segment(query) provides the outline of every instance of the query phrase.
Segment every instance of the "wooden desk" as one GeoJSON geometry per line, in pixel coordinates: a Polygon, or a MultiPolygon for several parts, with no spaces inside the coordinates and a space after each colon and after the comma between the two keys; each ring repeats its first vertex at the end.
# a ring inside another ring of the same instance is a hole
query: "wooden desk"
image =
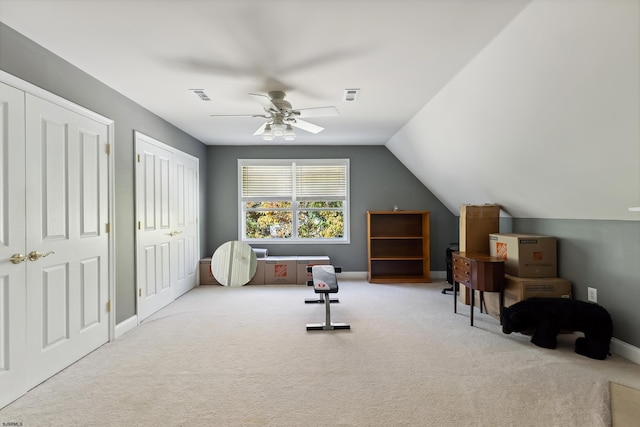
{"type": "MultiPolygon", "coordinates": [[[[479,290],[481,299],[480,308],[482,313],[482,308],[483,292],[500,292],[500,308],[503,304],[503,292],[505,274],[504,269],[504,260],[481,253],[452,252],[452,270],[454,290],[457,282],[463,284],[471,289],[470,320],[471,327],[473,324],[473,314],[475,299],[475,294],[474,290],[479,290]]],[[[457,313],[457,298],[455,290],[454,293],[454,313],[457,313]]]]}

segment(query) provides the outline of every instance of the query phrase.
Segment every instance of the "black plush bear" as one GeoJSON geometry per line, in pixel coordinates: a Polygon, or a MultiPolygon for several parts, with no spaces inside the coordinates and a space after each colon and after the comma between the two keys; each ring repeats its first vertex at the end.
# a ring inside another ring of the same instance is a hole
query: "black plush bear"
{"type": "Polygon", "coordinates": [[[609,355],[610,341],[612,337],[612,319],[608,312],[600,305],[593,303],[563,298],[532,298],[518,302],[510,307],[503,307],[501,313],[502,330],[506,335],[515,332],[532,332],[531,342],[540,347],[552,349],[557,348],[557,334],[561,331],[579,331],[584,333],[584,337],[577,338],[575,342],[575,352],[594,359],[604,360],[609,355]]]}

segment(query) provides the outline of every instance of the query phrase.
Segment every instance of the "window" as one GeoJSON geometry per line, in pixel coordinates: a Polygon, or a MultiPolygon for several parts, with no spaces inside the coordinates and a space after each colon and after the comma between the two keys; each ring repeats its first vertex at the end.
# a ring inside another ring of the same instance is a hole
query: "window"
{"type": "Polygon", "coordinates": [[[246,242],[291,243],[348,243],[349,205],[349,159],[264,160],[250,159],[240,159],[238,163],[239,201],[239,239],[246,242]]]}

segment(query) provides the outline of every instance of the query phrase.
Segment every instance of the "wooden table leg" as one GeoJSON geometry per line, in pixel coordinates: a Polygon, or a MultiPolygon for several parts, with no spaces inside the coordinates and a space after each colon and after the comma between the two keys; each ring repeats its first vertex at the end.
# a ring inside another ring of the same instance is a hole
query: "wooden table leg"
{"type": "Polygon", "coordinates": [[[457,307],[456,290],[456,285],[457,283],[454,279],[453,281],[453,289],[454,307],[454,313],[457,313],[457,307]]]}
{"type": "Polygon", "coordinates": [[[475,297],[475,293],[473,288],[470,288],[471,297],[470,312],[470,325],[473,326],[474,316],[474,311],[475,297]]]}

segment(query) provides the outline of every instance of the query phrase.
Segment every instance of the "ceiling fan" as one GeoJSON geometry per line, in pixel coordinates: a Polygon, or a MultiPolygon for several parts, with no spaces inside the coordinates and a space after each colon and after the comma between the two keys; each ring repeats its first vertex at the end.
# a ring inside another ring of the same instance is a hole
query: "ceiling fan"
{"type": "Polygon", "coordinates": [[[301,119],[309,117],[318,117],[339,116],[337,108],[332,106],[301,109],[294,110],[289,102],[284,99],[286,95],[284,91],[271,91],[266,95],[249,93],[265,110],[265,114],[233,115],[212,115],[212,117],[261,117],[268,120],[256,130],[253,135],[259,135],[265,140],[272,140],[276,137],[282,137],[286,140],[295,140],[295,134],[292,128],[295,127],[314,134],[321,132],[324,128],[301,119]]]}

